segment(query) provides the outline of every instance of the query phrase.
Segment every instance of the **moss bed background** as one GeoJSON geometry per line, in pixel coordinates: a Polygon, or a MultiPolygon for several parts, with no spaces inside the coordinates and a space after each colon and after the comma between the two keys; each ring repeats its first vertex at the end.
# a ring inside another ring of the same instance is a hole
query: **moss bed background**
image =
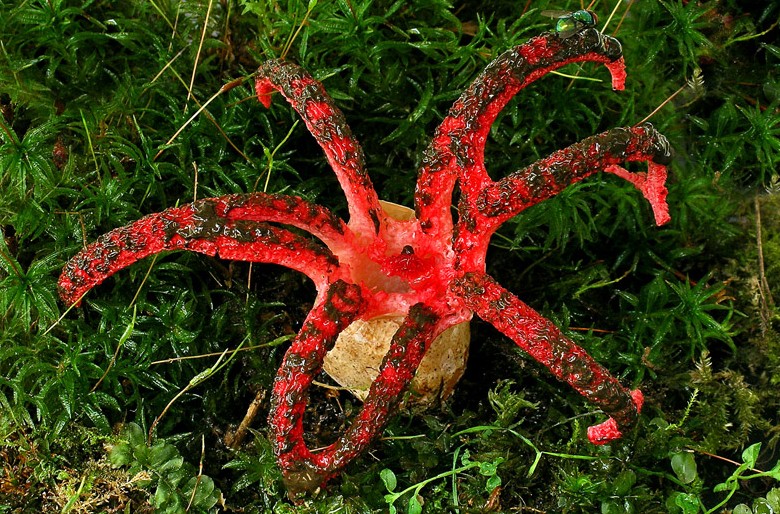
{"type": "MultiPolygon", "coordinates": [[[[309,69],[335,98],[364,148],[370,174],[382,198],[411,206],[416,167],[434,128],[463,89],[500,52],[554,26],[541,9],[579,10],[581,2],[325,0],[318,2],[130,0],[126,1],[3,0],[0,16],[0,512],[329,512],[722,513],[780,513],[780,340],[774,296],[780,295],[780,4],[772,2],[706,1],[595,2],[600,24],[622,41],[629,75],[626,92],[612,92],[603,66],[569,67],[523,90],[497,120],[488,145],[488,166],[495,178],[611,126],[634,125],[657,109],[650,120],[669,138],[677,155],[670,169],[671,224],[654,228],[648,204],[628,183],[606,174],[593,177],[515,218],[494,237],[488,260],[491,275],[554,321],[626,384],[642,388],[647,400],[639,427],[617,443],[598,448],[587,443],[585,427],[602,418],[581,398],[485,323],[475,320],[468,371],[452,399],[422,415],[401,411],[374,447],[317,495],[296,505],[288,501],[266,437],[267,393],[284,350],[311,305],[314,289],[302,276],[286,270],[175,252],[139,263],[89,293],[82,307],[66,312],[55,291],[59,270],[87,241],[144,215],[197,198],[257,190],[299,195],[346,214],[334,177],[310,135],[282,100],[266,110],[252,97],[251,80],[239,84],[265,59],[283,55],[309,69]],[[240,445],[227,445],[254,399],[259,412],[240,445]],[[230,83],[173,141],[167,143],[203,103],[230,83]],[[243,344],[242,350],[209,374],[222,352],[243,344]],[[163,411],[150,447],[145,434],[163,411]]],[[[327,444],[358,406],[347,394],[320,388],[313,394],[309,413],[311,445],[327,444]]]]}

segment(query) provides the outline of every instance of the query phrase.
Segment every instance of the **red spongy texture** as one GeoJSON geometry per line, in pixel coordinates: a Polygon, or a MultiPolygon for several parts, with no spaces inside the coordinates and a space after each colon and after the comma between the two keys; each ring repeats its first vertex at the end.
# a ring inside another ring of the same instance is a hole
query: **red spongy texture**
{"type": "Polygon", "coordinates": [[[632,183],[635,187],[641,191],[652,207],[656,224],[660,226],[670,221],[671,219],[668,206],[666,199],[668,192],[665,184],[667,177],[667,170],[665,166],[648,161],[648,172],[644,173],[633,173],[618,165],[611,165],[605,168],[605,171],[612,173],[632,183]]]}

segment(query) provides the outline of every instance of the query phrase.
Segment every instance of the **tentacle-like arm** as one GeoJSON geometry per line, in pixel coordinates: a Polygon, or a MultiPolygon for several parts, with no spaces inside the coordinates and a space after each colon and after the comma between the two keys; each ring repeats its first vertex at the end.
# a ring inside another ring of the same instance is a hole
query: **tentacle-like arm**
{"type": "MultiPolygon", "coordinates": [[[[312,279],[319,291],[338,276],[338,261],[327,248],[282,228],[255,221],[225,217],[231,210],[226,207],[252,194],[201,200],[195,203],[146,216],[131,224],[106,233],[70,260],[63,270],[59,280],[60,296],[69,304],[78,302],[83,294],[118,271],[148,256],[170,250],[186,250],[238,260],[279,264],[304,273],[312,279]]],[[[314,212],[310,219],[321,222],[327,218],[322,212],[314,212]]],[[[336,225],[327,229],[321,224],[318,232],[326,234],[337,231],[336,225]]],[[[284,220],[287,216],[277,214],[274,220],[284,220]]],[[[242,208],[252,209],[251,199],[242,208]]],[[[298,219],[296,225],[303,221],[298,219]]]]}
{"type": "Polygon", "coordinates": [[[630,181],[644,194],[652,206],[657,224],[661,225],[669,220],[665,183],[666,174],[665,165],[671,160],[671,150],[665,137],[648,123],[640,126],[628,128],[616,128],[584,140],[567,148],[557,151],[548,157],[539,161],[492,184],[479,193],[476,203],[478,212],[492,220],[491,225],[502,223],[527,208],[555,195],[570,185],[581,180],[594,173],[603,170],[617,174],[630,181]],[[630,161],[648,161],[650,165],[649,173],[630,173],[616,164],[630,161]]]}
{"type": "Polygon", "coordinates": [[[485,187],[475,196],[462,195],[459,207],[460,220],[454,245],[459,256],[461,269],[465,271],[482,271],[489,238],[501,224],[525,209],[557,194],[570,185],[602,170],[616,174],[629,181],[639,189],[651,204],[657,225],[665,224],[670,219],[666,202],[667,190],[665,184],[667,175],[665,165],[671,160],[671,151],[667,139],[648,123],[629,128],[616,128],[588,138],[567,148],[561,150],[485,187]],[[648,171],[632,173],[619,166],[619,162],[648,161],[648,171]]]}
{"type": "Polygon", "coordinates": [[[529,84],[551,71],[570,63],[587,61],[605,64],[612,75],[613,89],[623,89],[625,75],[621,46],[617,40],[592,29],[588,29],[564,39],[553,33],[544,34],[506,52],[493,61],[455,103],[435,133],[432,141],[424,156],[419,174],[415,199],[415,208],[423,230],[431,234],[441,234],[451,229],[450,204],[456,179],[460,179],[462,194],[472,195],[490,182],[484,164],[484,149],[489,129],[498,114],[512,97],[529,84]]]}
{"type": "Polygon", "coordinates": [[[369,177],[364,168],[364,157],[361,147],[353,135],[342,113],[337,107],[322,85],[305,70],[297,65],[280,60],[273,60],[265,63],[258,69],[255,87],[258,98],[266,107],[270,107],[271,93],[276,90],[280,91],[303,119],[307,127],[324,151],[346,195],[350,217],[349,224],[354,231],[363,235],[378,234],[382,215],[377,196],[369,177]]]}
{"type": "Polygon", "coordinates": [[[273,222],[293,226],[305,230],[321,240],[334,254],[353,243],[354,235],[344,222],[324,207],[306,201],[298,197],[277,194],[255,193],[229,195],[205,201],[212,204],[216,215],[220,218],[232,220],[249,220],[267,222],[273,222]]]}
{"type": "Polygon", "coordinates": [[[588,439],[595,444],[604,444],[618,438],[636,423],[643,399],[641,392],[627,390],[603,367],[592,359],[585,351],[563,335],[557,327],[536,312],[485,274],[477,273],[467,273],[452,283],[452,288],[479,317],[492,324],[536,360],[548,368],[558,379],[567,383],[610,416],[609,420],[588,429],[588,439]]]}
{"type": "Polygon", "coordinates": [[[333,284],[322,303],[314,308],[287,354],[275,382],[271,413],[269,418],[278,462],[283,471],[288,491],[293,495],[318,488],[359,454],[378,436],[411,380],[430,342],[435,338],[439,317],[421,303],[413,306],[404,322],[394,337],[362,409],[348,430],[336,442],[315,454],[307,448],[303,438],[303,419],[306,403],[306,392],[314,376],[319,370],[325,355],[333,345],[338,335],[365,307],[358,286],[339,281],[333,284]]]}

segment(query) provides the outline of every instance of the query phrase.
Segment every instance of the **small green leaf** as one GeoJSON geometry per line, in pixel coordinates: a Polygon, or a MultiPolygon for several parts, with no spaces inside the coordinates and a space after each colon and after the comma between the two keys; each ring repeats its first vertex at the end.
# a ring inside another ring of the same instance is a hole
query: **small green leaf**
{"type": "Polygon", "coordinates": [[[499,475],[496,474],[491,476],[486,482],[485,489],[488,493],[492,493],[495,489],[501,485],[502,481],[499,475]]]}
{"type": "Polygon", "coordinates": [[[188,479],[192,476],[192,471],[185,466],[183,466],[176,469],[172,469],[166,476],[166,480],[175,486],[180,488],[179,484],[185,484],[188,479]]]}
{"type": "Polygon", "coordinates": [[[780,460],[778,460],[775,464],[772,469],[771,469],[767,472],[770,476],[776,480],[780,481],[780,460]]]}
{"type": "Polygon", "coordinates": [[[700,504],[697,498],[694,494],[680,493],[675,498],[675,505],[681,509],[684,514],[695,514],[699,513],[700,509],[699,508],[700,504]]]}
{"type": "Polygon", "coordinates": [[[127,440],[130,445],[134,448],[140,446],[145,446],[146,442],[145,435],[143,430],[138,424],[134,423],[127,423],[124,428],[124,436],[127,440]]]}
{"type": "Polygon", "coordinates": [[[780,512],[780,489],[774,488],[767,493],[766,498],[772,507],[776,512],[780,512]]]}
{"type": "Polygon", "coordinates": [[[750,507],[745,504],[739,504],[732,509],[732,514],[752,514],[752,509],[751,511],[750,507]]]}
{"type": "Polygon", "coordinates": [[[496,474],[498,465],[503,461],[502,457],[492,462],[479,462],[479,471],[481,475],[486,476],[492,476],[496,474]]]}
{"type": "Polygon", "coordinates": [[[761,443],[755,443],[747,448],[742,452],[742,456],[743,462],[751,468],[755,466],[760,452],[761,443]]]}
{"type": "Polygon", "coordinates": [[[397,481],[396,476],[392,470],[385,468],[380,473],[380,478],[384,484],[388,492],[393,492],[397,486],[397,481]]]}
{"type": "Polygon", "coordinates": [[[409,500],[407,510],[407,514],[422,514],[422,505],[418,499],[418,495],[414,494],[409,500]]]}
{"type": "Polygon", "coordinates": [[[636,475],[632,470],[623,470],[615,479],[612,484],[613,492],[616,496],[623,496],[628,495],[637,480],[636,475]]]}
{"type": "Polygon", "coordinates": [[[128,443],[121,443],[111,447],[108,457],[109,461],[113,467],[121,467],[130,464],[132,457],[132,452],[128,443]]]}
{"type": "Polygon", "coordinates": [[[151,501],[154,506],[159,508],[163,508],[167,506],[173,499],[175,495],[171,489],[170,485],[164,481],[160,481],[158,485],[154,495],[151,501]]]}
{"type": "Polygon", "coordinates": [[[673,470],[682,483],[689,484],[697,478],[697,468],[695,460],[692,453],[688,452],[680,452],[673,455],[671,461],[671,465],[673,470]]]}
{"type": "Polygon", "coordinates": [[[202,509],[208,510],[216,504],[219,499],[219,490],[217,490],[212,478],[205,475],[201,475],[199,480],[197,476],[190,479],[184,488],[185,496],[188,498],[192,496],[192,500],[192,505],[202,509]],[[191,495],[194,487],[195,491],[194,497],[191,495]]]}
{"type": "Polygon", "coordinates": [[[754,500],[752,511],[752,514],[775,514],[776,512],[768,501],[764,498],[758,498],[754,500]]]}
{"type": "Polygon", "coordinates": [[[159,473],[168,473],[172,471],[177,470],[182,467],[184,460],[175,447],[168,444],[161,445],[156,445],[151,448],[151,468],[159,473]]]}

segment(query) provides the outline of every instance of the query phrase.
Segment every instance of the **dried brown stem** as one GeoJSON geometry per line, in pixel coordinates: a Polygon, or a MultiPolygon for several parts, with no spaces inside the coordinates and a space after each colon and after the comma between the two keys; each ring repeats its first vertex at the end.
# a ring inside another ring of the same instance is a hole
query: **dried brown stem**
{"type": "Polygon", "coordinates": [[[754,199],[756,234],[756,241],[758,257],[759,291],[761,302],[761,307],[760,309],[762,321],[762,330],[765,330],[771,316],[770,312],[774,305],[774,300],[770,290],[765,271],[765,266],[763,253],[761,216],[760,201],[758,195],[754,199]]]}
{"type": "Polygon", "coordinates": [[[234,432],[228,432],[225,436],[224,441],[227,446],[233,449],[237,449],[242,443],[248,429],[256,417],[261,405],[265,398],[267,393],[266,389],[261,389],[256,394],[249,406],[245,415],[238,427],[234,432]]]}

